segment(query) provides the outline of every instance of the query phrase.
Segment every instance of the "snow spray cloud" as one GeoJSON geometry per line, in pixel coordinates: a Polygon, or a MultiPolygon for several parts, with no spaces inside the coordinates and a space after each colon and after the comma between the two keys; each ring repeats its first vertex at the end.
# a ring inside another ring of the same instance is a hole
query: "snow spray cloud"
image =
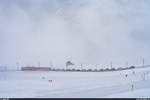
{"type": "Polygon", "coordinates": [[[54,64],[64,64],[66,60],[71,60],[77,63],[94,64],[99,64],[103,65],[108,64],[112,61],[115,65],[124,65],[124,63],[128,61],[131,64],[141,64],[141,59],[145,58],[148,63],[150,56],[149,52],[150,48],[149,43],[149,34],[150,30],[149,26],[150,20],[149,21],[150,13],[149,14],[150,6],[150,2],[147,0],[143,0],[139,1],[135,0],[14,0],[12,1],[4,0],[0,2],[0,47],[0,65],[15,65],[16,62],[19,62],[22,66],[29,65],[36,65],[39,60],[42,66],[48,66],[51,60],[54,64]]]}

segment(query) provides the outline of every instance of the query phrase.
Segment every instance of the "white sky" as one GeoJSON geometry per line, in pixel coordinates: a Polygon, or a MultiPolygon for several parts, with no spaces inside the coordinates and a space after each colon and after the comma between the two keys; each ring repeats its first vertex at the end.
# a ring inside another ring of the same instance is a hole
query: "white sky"
{"type": "Polygon", "coordinates": [[[142,58],[145,58],[145,63],[150,65],[150,45],[149,47],[150,30],[149,26],[150,22],[149,17],[150,19],[150,2],[147,0],[87,0],[14,0],[12,1],[8,0],[0,1],[0,66],[6,65],[13,66],[18,62],[19,62],[21,66],[30,65],[36,65],[40,61],[42,66],[48,66],[50,61],[54,64],[60,65],[64,65],[67,60],[71,60],[77,64],[79,63],[90,64],[99,64],[103,65],[108,64],[112,61],[115,65],[124,65],[126,61],[133,65],[137,65],[142,63],[142,58]]]}

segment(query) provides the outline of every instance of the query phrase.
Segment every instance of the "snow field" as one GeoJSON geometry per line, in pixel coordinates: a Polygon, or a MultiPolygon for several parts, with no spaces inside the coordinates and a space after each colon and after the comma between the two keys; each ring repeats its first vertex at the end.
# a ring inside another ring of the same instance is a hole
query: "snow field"
{"type": "MultiPolygon", "coordinates": [[[[116,98],[118,93],[127,93],[129,92],[134,93],[131,90],[131,86],[133,83],[135,87],[133,91],[147,88],[150,88],[149,83],[150,85],[150,68],[144,68],[142,69],[136,69],[120,71],[106,72],[66,72],[38,71],[14,71],[0,72],[0,97],[7,98],[19,97],[20,98],[28,98],[32,97],[39,98],[68,98],[91,98],[110,97],[116,94],[116,98]],[[145,81],[142,75],[144,74],[145,72],[145,81]],[[135,71],[135,74],[133,74],[133,71],[135,71]],[[128,75],[127,77],[124,75],[128,75]],[[52,80],[52,82],[50,81],[48,80],[52,80]]],[[[122,95],[121,97],[127,97],[126,95],[122,95]]]]}

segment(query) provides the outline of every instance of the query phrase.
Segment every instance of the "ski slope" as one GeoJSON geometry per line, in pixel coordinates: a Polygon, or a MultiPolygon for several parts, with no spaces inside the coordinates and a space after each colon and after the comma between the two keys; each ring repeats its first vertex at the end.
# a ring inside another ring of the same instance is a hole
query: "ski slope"
{"type": "Polygon", "coordinates": [[[120,98],[137,97],[150,97],[150,94],[144,92],[149,92],[150,90],[150,68],[144,68],[142,69],[136,69],[120,71],[104,72],[63,72],[41,71],[1,71],[0,74],[0,97],[5,98],[17,98],[15,97],[22,98],[105,98],[116,97],[120,98]],[[132,91],[131,86],[133,83],[135,87],[132,91]],[[128,76],[127,77],[124,75],[128,74],[128,76]],[[145,72],[145,76],[144,78],[144,74],[145,72]],[[48,80],[52,80],[52,82],[50,81],[48,80]],[[133,72],[134,70],[135,74],[133,72]]]}
{"type": "Polygon", "coordinates": [[[150,88],[146,88],[148,89],[136,89],[138,90],[128,92],[115,94],[110,95],[106,98],[120,98],[124,97],[131,98],[147,98],[148,97],[149,99],[150,95],[149,97],[150,93],[150,88]]]}

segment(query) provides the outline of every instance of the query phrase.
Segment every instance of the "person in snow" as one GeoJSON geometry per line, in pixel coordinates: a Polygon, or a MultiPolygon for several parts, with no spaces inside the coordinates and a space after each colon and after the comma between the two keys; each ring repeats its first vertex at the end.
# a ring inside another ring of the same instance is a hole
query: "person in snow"
{"type": "Polygon", "coordinates": [[[131,85],[131,89],[133,92],[134,88],[134,84],[131,85]]]}

